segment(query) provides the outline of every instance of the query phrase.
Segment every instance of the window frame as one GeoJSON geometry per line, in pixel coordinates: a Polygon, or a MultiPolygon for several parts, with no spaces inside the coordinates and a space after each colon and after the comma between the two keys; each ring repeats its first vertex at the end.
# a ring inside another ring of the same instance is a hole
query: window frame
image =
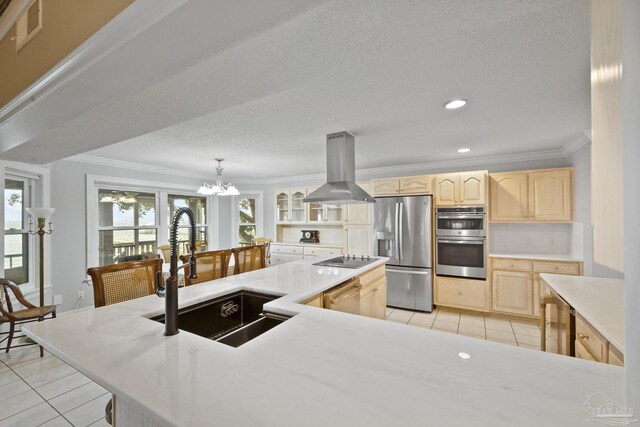
{"type": "MultiPolygon", "coordinates": [[[[3,174],[4,177],[2,190],[3,198],[7,179],[23,182],[23,194],[22,221],[25,228],[12,232],[7,232],[3,227],[3,235],[27,235],[27,260],[28,264],[27,269],[28,281],[17,285],[23,287],[36,286],[36,277],[37,273],[36,268],[37,261],[35,256],[36,254],[35,247],[36,243],[35,236],[29,232],[29,222],[30,216],[26,209],[35,206],[35,184],[36,178],[19,173],[12,173],[12,171],[8,171],[3,174]],[[24,203],[27,199],[27,204],[24,203]]],[[[4,261],[5,255],[4,238],[2,244],[3,269],[2,272],[4,278],[4,261]]],[[[3,212],[2,221],[4,226],[5,217],[3,212]]],[[[4,201],[3,203],[3,210],[4,212],[4,201]]]]}
{"type": "MultiPolygon", "coordinates": [[[[86,229],[86,257],[85,268],[97,266],[99,262],[99,242],[98,231],[107,227],[99,228],[98,205],[99,201],[98,196],[99,190],[103,189],[123,191],[154,193],[156,197],[156,224],[152,226],[138,226],[139,228],[156,229],[156,240],[159,244],[168,241],[170,219],[168,219],[169,211],[168,195],[203,196],[197,193],[197,185],[186,185],[134,179],[87,174],[86,179],[86,209],[87,214],[86,229]]],[[[218,242],[217,235],[213,235],[214,225],[218,224],[218,203],[214,196],[206,196],[207,238],[210,245],[217,248],[218,242]]],[[[124,227],[129,230],[134,227],[124,227]]]]}
{"type": "Polygon", "coordinates": [[[240,246],[239,237],[239,229],[240,225],[239,218],[239,201],[243,198],[256,198],[256,237],[261,237],[264,233],[264,202],[263,191],[259,190],[239,190],[241,195],[232,196],[231,211],[231,223],[233,232],[232,237],[232,246],[240,246]]]}

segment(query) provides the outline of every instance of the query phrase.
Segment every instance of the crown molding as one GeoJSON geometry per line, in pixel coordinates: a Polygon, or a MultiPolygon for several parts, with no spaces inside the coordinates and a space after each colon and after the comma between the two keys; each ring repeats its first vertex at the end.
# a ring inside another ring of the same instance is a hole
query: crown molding
{"type": "MultiPolygon", "coordinates": [[[[408,176],[414,174],[420,174],[427,170],[434,170],[471,167],[498,164],[540,160],[557,159],[566,159],[566,155],[560,150],[543,151],[480,157],[465,159],[432,162],[364,169],[357,169],[356,172],[357,179],[364,179],[381,178],[393,176],[408,176]]],[[[282,184],[294,182],[311,182],[315,181],[324,182],[326,179],[326,173],[314,174],[293,176],[264,179],[235,179],[233,183],[240,184],[282,184]]]]}
{"type": "Polygon", "coordinates": [[[20,16],[27,8],[33,0],[12,0],[7,7],[0,18],[0,40],[2,40],[12,27],[20,16]]]}
{"type": "MultiPolygon", "coordinates": [[[[90,37],[78,47],[12,100],[0,108],[0,125],[10,118],[63,85],[159,21],[189,0],[136,0],[129,6],[90,37]]],[[[25,7],[31,2],[27,1],[25,7]]]]}
{"type": "Polygon", "coordinates": [[[206,181],[207,179],[211,179],[211,174],[202,174],[169,168],[134,162],[119,160],[84,154],[74,155],[62,160],[97,165],[146,172],[190,178],[206,181]]]}
{"type": "Polygon", "coordinates": [[[565,157],[569,157],[572,154],[578,150],[583,146],[591,141],[591,130],[586,130],[581,132],[580,132],[571,140],[567,144],[561,148],[561,151],[565,157]]]}

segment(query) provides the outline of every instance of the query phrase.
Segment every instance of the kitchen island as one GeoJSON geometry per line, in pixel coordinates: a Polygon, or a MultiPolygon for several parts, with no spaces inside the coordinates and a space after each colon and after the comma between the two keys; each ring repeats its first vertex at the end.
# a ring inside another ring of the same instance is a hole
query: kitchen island
{"type": "Polygon", "coordinates": [[[140,416],[138,425],[187,426],[225,425],[242,426],[326,426],[477,425],[497,426],[528,425],[582,425],[593,413],[584,403],[588,395],[599,392],[623,404],[624,372],[622,368],[445,333],[307,306],[298,303],[383,263],[384,259],[355,270],[312,266],[321,258],[293,262],[181,289],[178,294],[181,308],[241,289],[283,295],[264,306],[266,310],[294,317],[239,348],[233,348],[183,331],[172,337],[164,337],[164,325],[149,319],[164,312],[164,301],[154,295],[63,317],[24,328],[28,336],[114,394],[118,403],[140,416]]]}

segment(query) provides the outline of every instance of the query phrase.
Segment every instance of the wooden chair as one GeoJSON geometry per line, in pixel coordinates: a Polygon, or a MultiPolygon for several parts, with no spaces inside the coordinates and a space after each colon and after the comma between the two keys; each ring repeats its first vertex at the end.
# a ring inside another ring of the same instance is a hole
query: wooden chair
{"type": "MultiPolygon", "coordinates": [[[[201,252],[207,251],[208,245],[207,247],[207,242],[200,240],[202,241],[196,241],[195,244],[196,248],[196,252],[201,252]],[[200,250],[204,245],[204,251],[200,250]]],[[[187,253],[191,253],[190,242],[186,242],[185,245],[185,249],[187,253]]]]}
{"type": "Polygon", "coordinates": [[[154,294],[156,285],[157,274],[162,272],[162,259],[155,259],[110,265],[99,267],[90,268],[86,271],[92,278],[94,293],[94,303],[95,307],[99,307],[133,299],[154,294]]]}
{"type": "MultiPolygon", "coordinates": [[[[9,332],[0,333],[7,336],[0,340],[0,343],[7,341],[6,352],[8,353],[10,348],[14,348],[32,345],[36,345],[36,343],[30,343],[11,346],[12,340],[16,338],[24,337],[24,335],[15,336],[16,329],[16,325],[22,324],[35,321],[43,321],[47,315],[51,315],[51,319],[56,317],[56,307],[52,305],[40,307],[35,306],[26,300],[17,285],[11,281],[6,279],[0,279],[0,286],[3,291],[4,301],[0,300],[0,324],[9,323],[9,332]],[[11,301],[10,290],[17,301],[26,308],[21,310],[14,310],[11,301]]],[[[43,349],[40,345],[40,356],[43,357],[43,349]]]]}
{"type": "Polygon", "coordinates": [[[184,270],[184,275],[185,285],[188,286],[225,277],[227,276],[227,272],[229,260],[231,253],[229,250],[219,250],[215,251],[196,252],[197,273],[198,277],[197,279],[189,279],[190,267],[189,268],[190,255],[181,256],[180,259],[185,265],[184,270]]]}
{"type": "Polygon", "coordinates": [[[263,245],[265,248],[265,264],[270,264],[270,245],[272,241],[272,239],[263,237],[257,237],[252,239],[252,245],[263,245]]]}
{"type": "Polygon", "coordinates": [[[234,275],[263,268],[265,268],[265,246],[261,245],[254,245],[252,246],[238,247],[232,249],[232,254],[235,262],[234,269],[234,275]]]}
{"type": "Polygon", "coordinates": [[[157,250],[162,252],[162,256],[164,260],[164,262],[170,262],[170,249],[171,249],[170,245],[166,244],[168,245],[161,245],[156,247],[156,251],[157,250]]]}

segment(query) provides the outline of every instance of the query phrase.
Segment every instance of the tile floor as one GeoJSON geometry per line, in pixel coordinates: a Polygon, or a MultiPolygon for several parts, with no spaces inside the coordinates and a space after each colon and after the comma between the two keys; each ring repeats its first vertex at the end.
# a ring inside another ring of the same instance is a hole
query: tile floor
{"type": "Polygon", "coordinates": [[[416,312],[408,310],[387,307],[387,316],[386,320],[398,323],[403,323],[412,326],[442,331],[522,347],[540,350],[540,329],[536,321],[514,320],[485,316],[475,313],[442,309],[437,308],[431,313],[416,312]]]}
{"type": "Polygon", "coordinates": [[[10,353],[0,352],[0,427],[11,426],[21,427],[40,426],[54,427],[63,426],[109,426],[104,419],[105,406],[111,396],[106,390],[56,357],[46,352],[43,358],[39,358],[39,350],[37,346],[30,346],[10,350],[10,353]]]}

